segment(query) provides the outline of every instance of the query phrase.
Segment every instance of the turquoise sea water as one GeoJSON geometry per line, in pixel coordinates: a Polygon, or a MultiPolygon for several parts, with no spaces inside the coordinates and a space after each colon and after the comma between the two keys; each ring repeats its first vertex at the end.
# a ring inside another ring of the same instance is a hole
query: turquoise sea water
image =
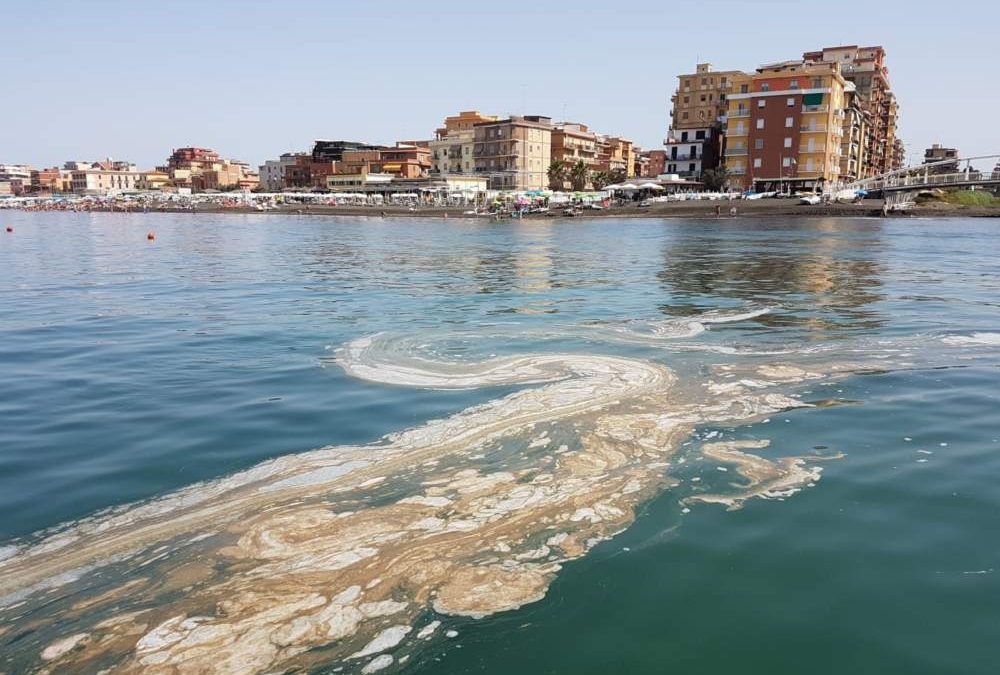
{"type": "MultiPolygon", "coordinates": [[[[817,406],[786,410],[747,424],[701,424],[669,473],[681,483],[645,499],[628,529],[562,566],[541,601],[479,619],[443,617],[455,636],[397,648],[392,672],[435,673],[946,673],[993,673],[1000,658],[1000,489],[1000,226],[993,220],[729,219],[720,221],[642,220],[488,223],[478,221],[221,215],[4,213],[14,232],[0,238],[0,548],[43,539],[36,533],[114,506],[136,502],[252,467],[264,460],[332,445],[365,444],[517,391],[509,385],[446,390],[396,386],[353,377],[333,360],[338,347],[372,334],[408,335],[425,350],[460,361],[530,353],[604,354],[663,364],[677,373],[681,389],[703,379],[719,364],[781,360],[855,361],[884,351],[887,365],[795,391],[817,406]],[[844,458],[825,463],[822,480],[782,500],[749,499],[741,510],[679,501],[705,487],[727,490],[736,477],[699,456],[699,445],[710,438],[770,439],[767,456],[844,453],[844,458]],[[692,322],[715,312],[756,314],[743,320],[703,323],[704,332],[656,341],[608,339],[609,332],[692,322]]],[[[38,666],[38,649],[64,633],[62,628],[14,611],[0,633],[0,671],[21,672],[38,666]]],[[[316,672],[330,672],[339,662],[309,664],[316,672]]],[[[349,661],[346,670],[357,673],[365,661],[349,661]]]]}

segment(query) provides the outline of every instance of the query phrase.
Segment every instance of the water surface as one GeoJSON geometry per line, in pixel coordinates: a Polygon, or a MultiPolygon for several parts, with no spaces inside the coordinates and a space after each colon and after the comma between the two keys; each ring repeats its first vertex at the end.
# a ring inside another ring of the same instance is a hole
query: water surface
{"type": "MultiPolygon", "coordinates": [[[[383,653],[395,672],[826,672],[987,673],[995,661],[1000,458],[997,226],[990,220],[621,220],[504,223],[307,217],[7,213],[16,233],[0,238],[0,538],[5,566],[93,522],[99,531],[44,556],[64,576],[10,591],[0,634],[1,668],[18,673],[48,664],[59,671],[148,670],[163,664],[136,660],[135,644],[175,615],[219,625],[221,595],[250,598],[254,585],[245,567],[276,553],[226,551],[251,537],[246,522],[196,526],[212,537],[187,544],[172,530],[158,540],[122,524],[130,544],[112,552],[110,519],[125,509],[79,523],[97,512],[212,483],[276,458],[302,457],[289,471],[316,485],[282,502],[248,496],[242,516],[267,519],[271,509],[297,519],[351,510],[370,527],[398,517],[396,503],[464,470],[536,487],[595,477],[594,495],[615,478],[638,481],[634,499],[612,490],[600,498],[622,514],[560,523],[555,491],[535,505],[504,512],[481,530],[510,540],[513,551],[491,550],[481,541],[429,550],[382,595],[378,583],[362,592],[408,607],[366,618],[350,636],[294,638],[267,664],[355,672],[376,663],[378,650],[350,659],[384,630],[404,626],[410,632],[383,653]],[[385,434],[435,428],[436,421],[474,422],[467,445],[403,439],[430,466],[386,468],[380,484],[316,473],[316,461],[393,465],[385,434]],[[810,473],[785,493],[755,494],[737,465],[712,458],[704,443],[769,440],[768,447],[742,450],[770,461],[799,456],[810,473]],[[465,617],[428,569],[450,555],[461,570],[510,564],[503,579],[516,598],[484,598],[485,618],[465,617]],[[560,462],[588,449],[640,448],[635,415],[663,454],[597,472],[560,462]],[[502,437],[480,438],[487,416],[469,417],[470,406],[498,405],[502,437]],[[553,415],[515,427],[510,402],[518,398],[553,415]],[[545,557],[519,559],[564,529],[581,550],[553,543],[545,557]],[[84,567],[58,566],[78,550],[96,551],[84,567]],[[94,626],[136,612],[123,629],[94,626]],[[707,408],[738,403],[754,409],[706,413],[707,408]],[[622,381],[589,371],[604,362],[622,381]],[[415,636],[432,621],[442,622],[427,640],[415,636]],[[213,560],[212,571],[191,572],[198,559],[213,560]],[[573,404],[575,381],[593,388],[573,404]],[[774,374],[777,367],[796,368],[809,377],[774,374]],[[142,578],[188,579],[158,587],[142,578]],[[705,388],[744,381],[740,391],[705,388]],[[305,453],[331,447],[319,461],[305,453]],[[476,368],[500,363],[492,376],[476,368]],[[762,402],[765,391],[787,400],[762,402]]],[[[271,588],[282,601],[307,587],[327,602],[350,584],[326,567],[301,585],[271,588]]],[[[282,561],[300,564],[312,533],[282,552],[282,561]]],[[[451,523],[482,512],[484,495],[460,518],[443,507],[432,516],[451,523]]],[[[213,513],[232,514],[233,500],[224,494],[213,513]]]]}

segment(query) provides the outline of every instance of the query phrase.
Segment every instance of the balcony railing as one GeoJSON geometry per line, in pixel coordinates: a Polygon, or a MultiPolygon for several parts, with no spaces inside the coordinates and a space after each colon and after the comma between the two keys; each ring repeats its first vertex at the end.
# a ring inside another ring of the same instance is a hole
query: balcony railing
{"type": "Polygon", "coordinates": [[[799,149],[799,153],[816,154],[821,154],[826,152],[826,148],[825,145],[815,146],[802,145],[799,149]]]}
{"type": "Polygon", "coordinates": [[[802,110],[803,113],[823,113],[829,111],[829,106],[825,104],[818,105],[803,105],[802,110]]]}
{"type": "Polygon", "coordinates": [[[746,174],[746,170],[742,167],[734,167],[732,168],[728,168],[727,171],[730,175],[739,176],[746,174]]]}
{"type": "Polygon", "coordinates": [[[750,109],[739,109],[729,113],[728,117],[750,117],[750,109]]]}
{"type": "Polygon", "coordinates": [[[747,156],[749,151],[748,148],[726,148],[726,155],[731,156],[747,156]]]}
{"type": "Polygon", "coordinates": [[[744,136],[748,135],[748,129],[744,127],[737,127],[727,130],[727,134],[732,137],[744,136]]]}
{"type": "Polygon", "coordinates": [[[696,160],[701,158],[696,154],[679,154],[675,156],[666,157],[668,162],[677,161],[683,161],[696,160]]]}
{"type": "Polygon", "coordinates": [[[815,125],[802,125],[800,128],[800,132],[805,133],[825,133],[827,130],[827,126],[824,124],[817,124],[815,125]]]}

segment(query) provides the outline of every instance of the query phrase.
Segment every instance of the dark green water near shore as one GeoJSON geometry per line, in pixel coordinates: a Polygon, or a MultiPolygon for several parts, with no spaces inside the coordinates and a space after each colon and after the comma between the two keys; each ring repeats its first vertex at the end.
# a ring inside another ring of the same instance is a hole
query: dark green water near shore
{"type": "MultiPolygon", "coordinates": [[[[328,359],[335,348],[374,333],[421,335],[425,350],[459,360],[532,352],[608,354],[666,365],[685,383],[705,378],[717,364],[827,358],[846,362],[881,355],[887,367],[788,391],[819,405],[780,412],[752,425],[700,425],[669,472],[680,484],[645,501],[630,528],[563,566],[541,601],[481,619],[439,617],[454,636],[398,645],[389,672],[426,673],[993,673],[999,656],[1000,552],[1000,229],[990,220],[803,219],[702,221],[622,220],[521,223],[226,215],[5,213],[15,232],[0,239],[0,558],[14,557],[32,534],[113,506],[139,501],[251,467],[260,461],[325,446],[365,443],[509,394],[511,387],[441,390],[399,387],[352,378],[328,359]],[[783,499],[751,499],[739,510],[680,501],[699,492],[732,490],[739,479],[699,453],[702,442],[723,439],[769,439],[768,457],[844,453],[825,465],[821,481],[783,499]],[[607,331],[668,327],[663,340],[615,341],[607,331]]],[[[29,633],[15,621],[0,632],[0,671],[18,672],[40,664],[29,633]]],[[[366,662],[355,659],[344,672],[359,672],[366,662]]]]}

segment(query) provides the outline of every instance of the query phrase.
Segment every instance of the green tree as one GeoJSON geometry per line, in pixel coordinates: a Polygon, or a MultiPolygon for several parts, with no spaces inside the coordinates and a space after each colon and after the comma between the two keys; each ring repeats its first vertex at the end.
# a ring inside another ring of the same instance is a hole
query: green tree
{"type": "Polygon", "coordinates": [[[626,171],[622,169],[615,169],[608,172],[608,175],[610,183],[618,184],[624,182],[627,178],[626,171]]]}
{"type": "Polygon", "coordinates": [[[702,175],[702,181],[706,189],[710,191],[720,191],[725,188],[729,175],[725,167],[721,167],[705,170],[702,175]]]}
{"type": "Polygon", "coordinates": [[[582,160],[578,160],[572,167],[570,170],[570,178],[574,191],[581,191],[585,189],[590,176],[590,172],[589,168],[582,160]]]}
{"type": "Polygon", "coordinates": [[[564,189],[564,183],[567,176],[568,168],[567,164],[561,160],[558,159],[551,162],[547,172],[548,176],[550,189],[560,191],[564,189]]]}
{"type": "Polygon", "coordinates": [[[596,171],[591,176],[591,182],[595,190],[600,190],[612,183],[611,177],[609,173],[605,171],[596,171]]]}

